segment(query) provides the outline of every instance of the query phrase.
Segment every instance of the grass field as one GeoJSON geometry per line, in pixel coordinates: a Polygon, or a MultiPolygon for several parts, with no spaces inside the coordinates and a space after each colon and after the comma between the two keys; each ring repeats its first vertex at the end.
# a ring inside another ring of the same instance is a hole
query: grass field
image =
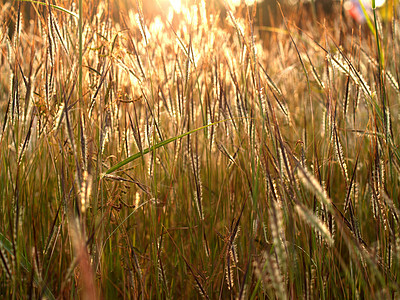
{"type": "Polygon", "coordinates": [[[332,15],[323,15],[311,9],[286,11],[268,27],[258,25],[253,7],[221,11],[200,1],[183,7],[179,14],[167,13],[167,6],[151,17],[133,1],[90,1],[75,3],[64,0],[47,4],[11,1],[1,3],[0,11],[0,298],[9,299],[197,299],[395,299],[400,297],[400,215],[399,80],[400,29],[396,11],[382,22],[378,12],[372,14],[365,25],[358,25],[347,17],[337,2],[332,15]]]}

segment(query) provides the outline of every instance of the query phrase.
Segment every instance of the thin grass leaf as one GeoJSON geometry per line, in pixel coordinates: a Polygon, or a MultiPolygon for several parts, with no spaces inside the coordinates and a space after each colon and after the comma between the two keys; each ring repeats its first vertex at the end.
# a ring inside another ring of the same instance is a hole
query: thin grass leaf
{"type": "Polygon", "coordinates": [[[189,135],[206,128],[217,125],[217,124],[228,121],[228,119],[224,120],[223,120],[212,123],[198,128],[172,138],[170,138],[145,149],[141,152],[139,152],[118,163],[110,168],[105,172],[105,174],[109,174],[119,169],[129,163],[157,149],[165,146],[170,143],[189,135]]]}

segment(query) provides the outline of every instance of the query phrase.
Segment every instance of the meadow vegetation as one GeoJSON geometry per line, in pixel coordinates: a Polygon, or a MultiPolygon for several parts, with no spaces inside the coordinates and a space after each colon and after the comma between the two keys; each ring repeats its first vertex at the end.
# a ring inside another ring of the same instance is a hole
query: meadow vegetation
{"type": "Polygon", "coordinates": [[[309,9],[298,14],[286,11],[268,27],[257,24],[255,7],[221,11],[201,0],[183,7],[179,14],[164,10],[150,17],[138,2],[116,1],[85,1],[82,6],[69,0],[53,1],[52,6],[35,2],[2,2],[0,13],[0,298],[117,299],[229,299],[387,299],[400,297],[400,219],[399,78],[400,28],[395,10],[391,18],[382,22],[378,13],[371,15],[369,24],[359,25],[349,19],[338,4],[332,17],[309,9]]]}

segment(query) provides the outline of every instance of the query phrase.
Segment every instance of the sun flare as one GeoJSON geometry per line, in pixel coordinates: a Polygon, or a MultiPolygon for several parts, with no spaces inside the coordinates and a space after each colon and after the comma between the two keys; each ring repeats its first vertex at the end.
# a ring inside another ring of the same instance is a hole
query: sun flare
{"type": "MultiPolygon", "coordinates": [[[[245,3],[245,4],[250,6],[254,4],[256,2],[261,2],[264,0],[243,0],[245,1],[239,0],[227,0],[226,3],[230,9],[234,9],[239,6],[240,6],[241,3],[245,3]]],[[[185,4],[181,2],[185,2],[185,0],[168,0],[171,6],[175,13],[181,13],[185,4]]],[[[188,4],[186,0],[186,6],[188,4]]]]}
{"type": "Polygon", "coordinates": [[[182,9],[182,1],[180,0],[169,0],[170,3],[173,9],[176,13],[180,13],[182,9]]]}

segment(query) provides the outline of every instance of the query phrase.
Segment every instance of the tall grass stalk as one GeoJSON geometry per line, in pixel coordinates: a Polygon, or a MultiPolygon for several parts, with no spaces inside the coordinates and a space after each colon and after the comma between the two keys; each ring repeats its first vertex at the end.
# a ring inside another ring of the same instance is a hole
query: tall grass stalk
{"type": "Polygon", "coordinates": [[[83,100],[83,90],[82,92],[83,86],[83,35],[83,11],[82,0],[79,0],[78,15],[78,29],[79,53],[79,58],[78,62],[79,66],[79,78],[78,85],[79,87],[78,91],[79,101],[82,102],[83,100]]]}

